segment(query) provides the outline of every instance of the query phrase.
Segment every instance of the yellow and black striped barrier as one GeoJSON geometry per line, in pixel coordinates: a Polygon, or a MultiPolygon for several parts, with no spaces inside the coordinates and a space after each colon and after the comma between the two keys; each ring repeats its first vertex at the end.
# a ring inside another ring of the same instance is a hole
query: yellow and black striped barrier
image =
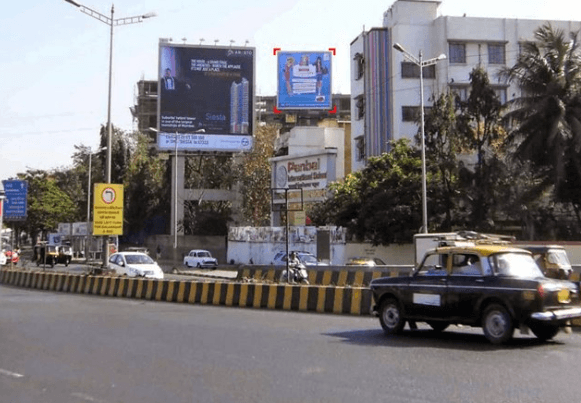
{"type": "MultiPolygon", "coordinates": [[[[370,284],[371,280],[382,277],[394,277],[406,275],[410,273],[410,269],[398,269],[390,268],[376,270],[346,269],[312,270],[307,269],[309,283],[313,285],[346,287],[344,286],[362,287],[366,287],[370,284]]],[[[245,267],[238,270],[237,281],[247,280],[266,281],[278,281],[284,268],[245,267]]]]}
{"type": "Polygon", "coordinates": [[[93,276],[59,273],[4,269],[0,273],[0,284],[43,290],[105,296],[182,303],[204,304],[240,307],[356,315],[370,315],[371,294],[368,288],[360,287],[315,286],[309,285],[215,282],[180,281],[102,276],[93,276]]]}

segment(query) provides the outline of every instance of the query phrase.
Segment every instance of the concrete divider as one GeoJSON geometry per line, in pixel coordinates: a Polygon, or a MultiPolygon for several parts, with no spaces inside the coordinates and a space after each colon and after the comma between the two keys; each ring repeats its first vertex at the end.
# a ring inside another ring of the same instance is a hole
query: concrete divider
{"type": "Polygon", "coordinates": [[[371,294],[368,288],[359,287],[312,286],[284,284],[181,281],[81,275],[64,273],[38,272],[3,268],[0,272],[0,284],[51,291],[124,298],[130,298],[181,303],[190,303],[252,308],[358,315],[370,315],[371,294]]]}
{"type": "MultiPolygon", "coordinates": [[[[411,267],[407,268],[403,267],[391,267],[379,268],[371,270],[366,268],[356,268],[334,267],[325,268],[319,267],[315,269],[308,267],[307,269],[309,281],[311,285],[331,286],[345,287],[343,286],[363,287],[367,287],[373,279],[383,277],[394,277],[406,275],[411,272],[411,267]]],[[[238,269],[238,274],[236,280],[241,281],[247,280],[266,281],[274,282],[279,280],[282,272],[286,268],[280,267],[278,268],[266,266],[244,266],[238,269]]]]}

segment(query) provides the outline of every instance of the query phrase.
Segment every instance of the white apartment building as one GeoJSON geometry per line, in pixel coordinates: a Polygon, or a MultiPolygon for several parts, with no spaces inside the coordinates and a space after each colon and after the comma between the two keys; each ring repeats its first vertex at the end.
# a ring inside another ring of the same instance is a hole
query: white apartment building
{"type": "Polygon", "coordinates": [[[424,62],[443,54],[447,57],[423,69],[424,97],[424,106],[429,107],[432,99],[450,88],[465,99],[469,94],[469,74],[478,64],[487,69],[490,81],[503,103],[520,95],[517,86],[499,80],[497,73],[500,67],[515,65],[522,43],[534,40],[534,31],[547,22],[566,33],[580,31],[581,21],[554,21],[444,16],[440,12],[441,0],[397,0],[384,14],[383,27],[373,28],[360,34],[351,44],[351,68],[352,170],[356,171],[365,167],[367,158],[388,151],[388,141],[404,138],[413,139],[419,128],[415,120],[420,107],[420,74],[418,66],[404,58],[404,54],[392,47],[397,43],[418,59],[421,51],[424,62]]]}

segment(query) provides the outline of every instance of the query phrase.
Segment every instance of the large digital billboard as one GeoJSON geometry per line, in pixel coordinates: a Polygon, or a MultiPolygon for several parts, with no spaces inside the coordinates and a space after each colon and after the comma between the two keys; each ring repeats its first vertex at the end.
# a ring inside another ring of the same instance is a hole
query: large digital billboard
{"type": "Polygon", "coordinates": [[[250,47],[230,47],[181,45],[160,42],[159,57],[158,128],[158,150],[174,150],[177,146],[178,150],[197,151],[213,151],[234,152],[251,150],[254,119],[255,69],[255,49],[250,47]]]}
{"type": "Polygon", "coordinates": [[[281,110],[290,109],[311,109],[328,110],[332,109],[332,101],[331,68],[332,52],[296,52],[278,51],[277,55],[278,75],[278,85],[277,108],[281,110]]]}

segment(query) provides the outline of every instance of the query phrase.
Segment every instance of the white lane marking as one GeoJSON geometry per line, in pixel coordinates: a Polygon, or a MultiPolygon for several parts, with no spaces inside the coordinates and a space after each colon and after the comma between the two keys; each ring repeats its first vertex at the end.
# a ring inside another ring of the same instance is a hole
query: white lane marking
{"type": "Polygon", "coordinates": [[[16,378],[20,378],[24,376],[24,375],[13,372],[6,370],[0,368],[0,374],[16,378]]]}
{"type": "Polygon", "coordinates": [[[82,393],[72,393],[71,396],[74,397],[84,400],[88,402],[97,403],[105,403],[104,401],[97,399],[89,395],[82,393]]]}

